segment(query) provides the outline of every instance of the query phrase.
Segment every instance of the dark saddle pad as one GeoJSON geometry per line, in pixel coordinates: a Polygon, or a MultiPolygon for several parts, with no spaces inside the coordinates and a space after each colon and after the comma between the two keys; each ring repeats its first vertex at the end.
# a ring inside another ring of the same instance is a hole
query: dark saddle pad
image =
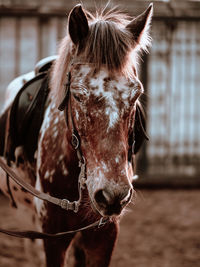
{"type": "Polygon", "coordinates": [[[36,65],[36,76],[32,79],[23,85],[16,96],[11,106],[10,111],[8,117],[8,132],[6,145],[4,155],[6,155],[7,159],[15,161],[15,151],[16,147],[21,146],[23,147],[24,154],[30,162],[34,160],[34,154],[37,148],[38,138],[39,133],[40,129],[43,119],[45,108],[46,103],[49,91],[49,71],[54,59],[50,58],[42,61],[44,62],[36,65]]]}

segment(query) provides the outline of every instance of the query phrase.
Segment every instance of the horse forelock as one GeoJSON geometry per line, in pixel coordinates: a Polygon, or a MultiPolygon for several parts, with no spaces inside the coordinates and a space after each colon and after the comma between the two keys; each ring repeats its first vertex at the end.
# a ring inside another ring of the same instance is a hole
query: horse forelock
{"type": "Polygon", "coordinates": [[[136,59],[135,44],[129,31],[125,27],[130,22],[130,18],[127,15],[115,10],[111,10],[105,13],[104,11],[96,12],[96,16],[86,11],[89,23],[89,33],[82,47],[75,48],[75,47],[71,40],[69,34],[64,38],[60,44],[58,59],[56,61],[52,70],[51,81],[51,89],[58,102],[59,102],[63,95],[64,85],[66,83],[67,73],[69,70],[70,64],[75,59],[80,58],[81,61],[87,63],[93,63],[96,71],[100,70],[103,66],[110,74],[117,73],[130,77],[136,74],[136,59]]]}
{"type": "Polygon", "coordinates": [[[86,60],[86,59],[90,62],[95,63],[95,68],[100,69],[104,64],[109,71],[125,72],[126,63],[131,59],[128,57],[129,53],[133,48],[133,43],[131,33],[124,28],[129,22],[128,15],[112,10],[104,14],[103,12],[97,12],[95,16],[90,20],[89,25],[89,33],[85,41],[85,45],[86,44],[81,52],[81,56],[86,60]]]}

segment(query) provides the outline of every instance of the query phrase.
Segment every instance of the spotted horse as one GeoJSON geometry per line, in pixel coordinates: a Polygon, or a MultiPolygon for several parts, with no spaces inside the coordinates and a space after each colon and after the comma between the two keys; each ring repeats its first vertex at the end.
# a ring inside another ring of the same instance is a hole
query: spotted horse
{"type": "Polygon", "coordinates": [[[138,78],[136,66],[137,62],[137,53],[142,50],[146,51],[150,43],[149,31],[153,8],[152,4],[140,15],[133,19],[115,9],[108,11],[99,11],[94,15],[87,11],[80,5],[75,6],[68,16],[68,34],[61,42],[58,55],[50,69],[46,65],[43,72],[40,67],[39,73],[31,72],[16,79],[9,85],[6,95],[6,100],[0,120],[1,131],[0,136],[0,145],[1,160],[8,168],[8,175],[1,168],[1,174],[0,184],[2,191],[11,196],[13,203],[17,207],[22,203],[33,209],[40,223],[40,232],[33,234],[32,238],[44,238],[44,247],[47,267],[64,266],[66,252],[73,240],[75,255],[75,266],[86,266],[105,267],[109,265],[119,229],[119,221],[135,192],[132,185],[134,174],[133,159],[145,137],[144,126],[144,119],[139,102],[139,98],[143,92],[143,87],[138,78]],[[19,94],[21,87],[31,84],[36,79],[41,90],[37,90],[34,94],[28,93],[28,102],[32,103],[18,114],[17,108],[13,106],[18,96],[18,106],[21,100],[19,94]],[[25,183],[25,187],[15,183],[8,176],[18,176],[25,183]],[[28,193],[30,186],[33,192],[40,195],[40,199],[28,193]],[[42,201],[48,196],[53,201],[42,201]],[[56,238],[57,234],[71,231],[56,238]],[[88,224],[97,226],[87,228],[88,224]],[[76,229],[81,229],[77,235],[76,229]]]}

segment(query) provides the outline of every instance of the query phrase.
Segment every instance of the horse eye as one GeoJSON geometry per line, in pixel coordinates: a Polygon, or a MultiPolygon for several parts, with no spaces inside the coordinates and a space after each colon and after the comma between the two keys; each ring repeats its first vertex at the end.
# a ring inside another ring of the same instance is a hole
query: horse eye
{"type": "Polygon", "coordinates": [[[82,102],[81,98],[76,94],[73,94],[73,96],[78,102],[82,102]]]}

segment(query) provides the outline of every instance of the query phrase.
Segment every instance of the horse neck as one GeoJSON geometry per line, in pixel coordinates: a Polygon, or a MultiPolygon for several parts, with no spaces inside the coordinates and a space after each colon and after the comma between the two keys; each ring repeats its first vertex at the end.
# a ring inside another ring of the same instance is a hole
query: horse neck
{"type": "Polygon", "coordinates": [[[49,142],[49,151],[50,149],[54,155],[55,152],[55,157],[64,157],[66,160],[68,164],[78,164],[78,160],[76,155],[76,151],[74,149],[71,144],[71,132],[70,127],[67,126],[65,118],[65,113],[61,111],[58,110],[57,105],[55,99],[51,98],[50,103],[46,111],[43,128],[42,130],[42,134],[44,133],[45,134],[43,142],[49,142]]]}

